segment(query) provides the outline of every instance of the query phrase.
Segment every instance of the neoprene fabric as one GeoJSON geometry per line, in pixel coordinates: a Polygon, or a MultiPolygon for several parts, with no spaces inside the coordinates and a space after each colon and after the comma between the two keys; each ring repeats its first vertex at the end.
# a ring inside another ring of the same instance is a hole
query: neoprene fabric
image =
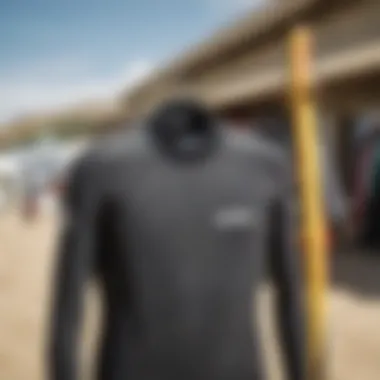
{"type": "Polygon", "coordinates": [[[224,129],[216,123],[207,124],[208,133],[202,128],[181,128],[182,133],[178,134],[175,127],[168,133],[154,133],[149,123],[117,136],[95,148],[74,166],[65,201],[66,220],[60,245],[54,296],[49,357],[49,380],[78,380],[77,361],[79,329],[85,284],[89,276],[96,276],[102,289],[105,320],[101,336],[97,373],[97,380],[265,380],[266,376],[263,366],[260,333],[257,326],[257,310],[252,305],[268,268],[277,290],[276,303],[281,345],[284,353],[286,373],[289,380],[305,380],[305,349],[303,291],[297,246],[297,225],[294,214],[294,193],[289,159],[283,151],[252,133],[224,129]],[[199,158],[193,145],[202,136],[213,141],[200,143],[199,158]]]}

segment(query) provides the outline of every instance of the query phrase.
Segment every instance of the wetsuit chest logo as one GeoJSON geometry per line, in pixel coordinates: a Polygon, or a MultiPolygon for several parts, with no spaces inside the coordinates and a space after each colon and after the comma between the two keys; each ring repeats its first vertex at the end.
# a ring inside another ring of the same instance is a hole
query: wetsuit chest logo
{"type": "Polygon", "coordinates": [[[222,230],[233,230],[250,229],[256,227],[258,223],[258,216],[251,207],[245,206],[232,206],[217,210],[216,214],[214,216],[214,224],[217,229],[222,230]]]}

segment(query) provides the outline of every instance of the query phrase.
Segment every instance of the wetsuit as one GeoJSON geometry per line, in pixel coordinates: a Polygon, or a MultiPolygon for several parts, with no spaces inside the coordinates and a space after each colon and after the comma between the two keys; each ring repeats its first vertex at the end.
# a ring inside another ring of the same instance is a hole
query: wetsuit
{"type": "MultiPolygon", "coordinates": [[[[193,127],[174,130],[153,120],[93,149],[75,165],[68,188],[66,202],[67,219],[59,257],[50,348],[50,380],[77,380],[77,342],[84,283],[92,273],[96,275],[103,289],[105,311],[97,374],[98,380],[265,380],[254,298],[268,266],[277,285],[277,307],[288,380],[304,380],[305,359],[303,307],[298,265],[299,257],[295,249],[292,187],[287,158],[281,151],[249,132],[239,132],[222,127],[206,118],[192,121],[193,127]]],[[[184,119],[174,117],[172,123],[182,124],[184,119]]]]}

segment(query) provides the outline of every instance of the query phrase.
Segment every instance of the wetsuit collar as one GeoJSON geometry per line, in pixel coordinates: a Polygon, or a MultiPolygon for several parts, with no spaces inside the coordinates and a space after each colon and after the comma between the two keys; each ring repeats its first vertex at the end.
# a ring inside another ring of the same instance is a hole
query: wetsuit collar
{"type": "Polygon", "coordinates": [[[191,162],[207,159],[214,151],[217,146],[219,139],[219,133],[216,121],[210,113],[199,105],[193,102],[176,101],[165,105],[158,110],[150,120],[150,132],[155,143],[161,152],[176,160],[191,162]]]}

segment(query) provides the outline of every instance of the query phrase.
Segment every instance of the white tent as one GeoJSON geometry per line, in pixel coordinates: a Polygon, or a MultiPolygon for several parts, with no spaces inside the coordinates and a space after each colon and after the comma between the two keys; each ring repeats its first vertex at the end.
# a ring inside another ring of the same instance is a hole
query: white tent
{"type": "Polygon", "coordinates": [[[18,194],[20,189],[21,183],[21,169],[18,162],[12,157],[6,156],[0,156],[0,209],[4,209],[13,197],[14,198],[18,194]]]}

